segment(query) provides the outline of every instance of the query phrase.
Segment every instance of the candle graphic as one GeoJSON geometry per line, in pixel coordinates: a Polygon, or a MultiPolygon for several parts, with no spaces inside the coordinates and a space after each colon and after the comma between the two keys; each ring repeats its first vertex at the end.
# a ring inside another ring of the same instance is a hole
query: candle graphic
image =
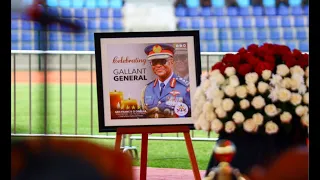
{"type": "Polygon", "coordinates": [[[136,110],[138,107],[137,100],[135,99],[127,98],[129,99],[122,100],[121,103],[121,109],[134,109],[132,108],[133,106],[136,110]]]}
{"type": "Polygon", "coordinates": [[[115,90],[109,93],[110,99],[111,110],[112,109],[119,109],[121,106],[121,102],[123,98],[123,92],[115,90]]]}

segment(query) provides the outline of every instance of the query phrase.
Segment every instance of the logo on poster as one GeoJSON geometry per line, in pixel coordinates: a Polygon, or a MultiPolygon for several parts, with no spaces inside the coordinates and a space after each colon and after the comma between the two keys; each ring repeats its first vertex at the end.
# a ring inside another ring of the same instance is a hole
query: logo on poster
{"type": "Polygon", "coordinates": [[[181,102],[178,102],[175,106],[174,110],[177,115],[180,116],[184,116],[188,113],[188,109],[187,105],[181,102]]]}

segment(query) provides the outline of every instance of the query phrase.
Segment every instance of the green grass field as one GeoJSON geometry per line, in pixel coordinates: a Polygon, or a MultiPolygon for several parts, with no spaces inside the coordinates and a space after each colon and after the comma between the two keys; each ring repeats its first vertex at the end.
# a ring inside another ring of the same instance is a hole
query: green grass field
{"type": "MultiPolygon", "coordinates": [[[[60,98],[60,85],[49,84],[47,87],[48,102],[47,107],[47,134],[64,134],[71,135],[75,134],[82,135],[105,135],[106,133],[98,133],[98,121],[96,88],[93,84],[92,91],[93,96],[92,101],[92,107],[93,111],[91,113],[91,86],[86,84],[79,84],[77,87],[77,98],[76,95],[76,86],[71,84],[64,84],[62,87],[62,97],[60,98]],[[60,102],[62,106],[60,113],[60,102]],[[76,98],[77,100],[77,108],[76,105],[76,98]]],[[[39,84],[32,84],[31,89],[31,99],[30,96],[29,84],[18,84],[14,87],[12,84],[11,93],[11,133],[26,134],[26,133],[39,134],[45,133],[44,112],[44,86],[39,84]],[[16,111],[14,114],[14,101],[16,102],[16,111]],[[14,89],[16,89],[16,94],[14,99],[14,89]]],[[[148,167],[171,168],[191,169],[186,146],[184,141],[163,141],[149,140],[148,167]]],[[[206,168],[214,143],[215,142],[201,142],[193,141],[194,148],[199,167],[202,170],[206,168]]],[[[112,139],[87,139],[86,140],[106,146],[113,146],[115,141],[112,139]]],[[[207,133],[200,131],[194,131],[194,137],[207,137],[207,133]]],[[[132,145],[137,147],[140,154],[141,140],[134,140],[132,145]]],[[[177,133],[171,133],[169,134],[163,134],[163,136],[177,136],[177,133]]],[[[160,134],[152,134],[152,136],[160,136],[160,134]]],[[[211,134],[211,137],[217,137],[217,135],[211,134]]],[[[107,133],[109,135],[115,135],[115,133],[107,133]]],[[[179,137],[184,137],[180,132],[179,137]]],[[[139,165],[138,160],[134,165],[139,165]]]]}

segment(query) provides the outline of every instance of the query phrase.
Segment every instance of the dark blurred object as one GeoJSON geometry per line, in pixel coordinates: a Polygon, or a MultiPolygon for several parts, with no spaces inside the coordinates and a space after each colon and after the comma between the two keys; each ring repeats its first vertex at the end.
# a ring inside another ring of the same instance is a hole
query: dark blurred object
{"type": "Polygon", "coordinates": [[[237,0],[225,0],[225,5],[228,7],[239,7],[238,2],[237,4],[237,0]]]}
{"type": "Polygon", "coordinates": [[[288,0],[276,0],[276,6],[277,8],[282,5],[283,6],[288,6],[289,8],[289,4],[288,0]]]}
{"type": "Polygon", "coordinates": [[[200,5],[203,7],[211,7],[212,6],[211,1],[212,0],[200,0],[200,5]]]}
{"type": "Polygon", "coordinates": [[[84,141],[76,140],[41,139],[32,139],[12,143],[11,148],[11,179],[21,180],[26,179],[34,180],[57,179],[61,180],[76,179],[105,180],[133,180],[132,165],[131,158],[127,155],[119,151],[117,151],[84,141]]]}
{"type": "Polygon", "coordinates": [[[302,0],[302,6],[308,6],[309,4],[309,0],[302,0]]]}
{"type": "Polygon", "coordinates": [[[250,3],[252,6],[261,6],[262,8],[263,4],[262,0],[251,0],[250,3]]]}
{"type": "Polygon", "coordinates": [[[187,7],[186,2],[186,0],[176,0],[174,6],[177,7],[187,7]]]}
{"type": "Polygon", "coordinates": [[[308,164],[308,157],[309,155],[307,146],[301,146],[290,149],[279,156],[270,166],[265,168],[261,167],[254,167],[251,172],[249,176],[251,180],[302,180],[308,180],[308,173],[309,169],[308,164]]]}

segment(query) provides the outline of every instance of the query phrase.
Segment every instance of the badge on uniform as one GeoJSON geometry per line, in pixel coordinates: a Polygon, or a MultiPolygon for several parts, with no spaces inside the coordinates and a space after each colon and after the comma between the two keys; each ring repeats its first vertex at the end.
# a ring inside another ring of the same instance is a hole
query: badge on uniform
{"type": "Polygon", "coordinates": [[[180,95],[180,92],[175,90],[174,90],[169,93],[174,96],[180,95]]]}

